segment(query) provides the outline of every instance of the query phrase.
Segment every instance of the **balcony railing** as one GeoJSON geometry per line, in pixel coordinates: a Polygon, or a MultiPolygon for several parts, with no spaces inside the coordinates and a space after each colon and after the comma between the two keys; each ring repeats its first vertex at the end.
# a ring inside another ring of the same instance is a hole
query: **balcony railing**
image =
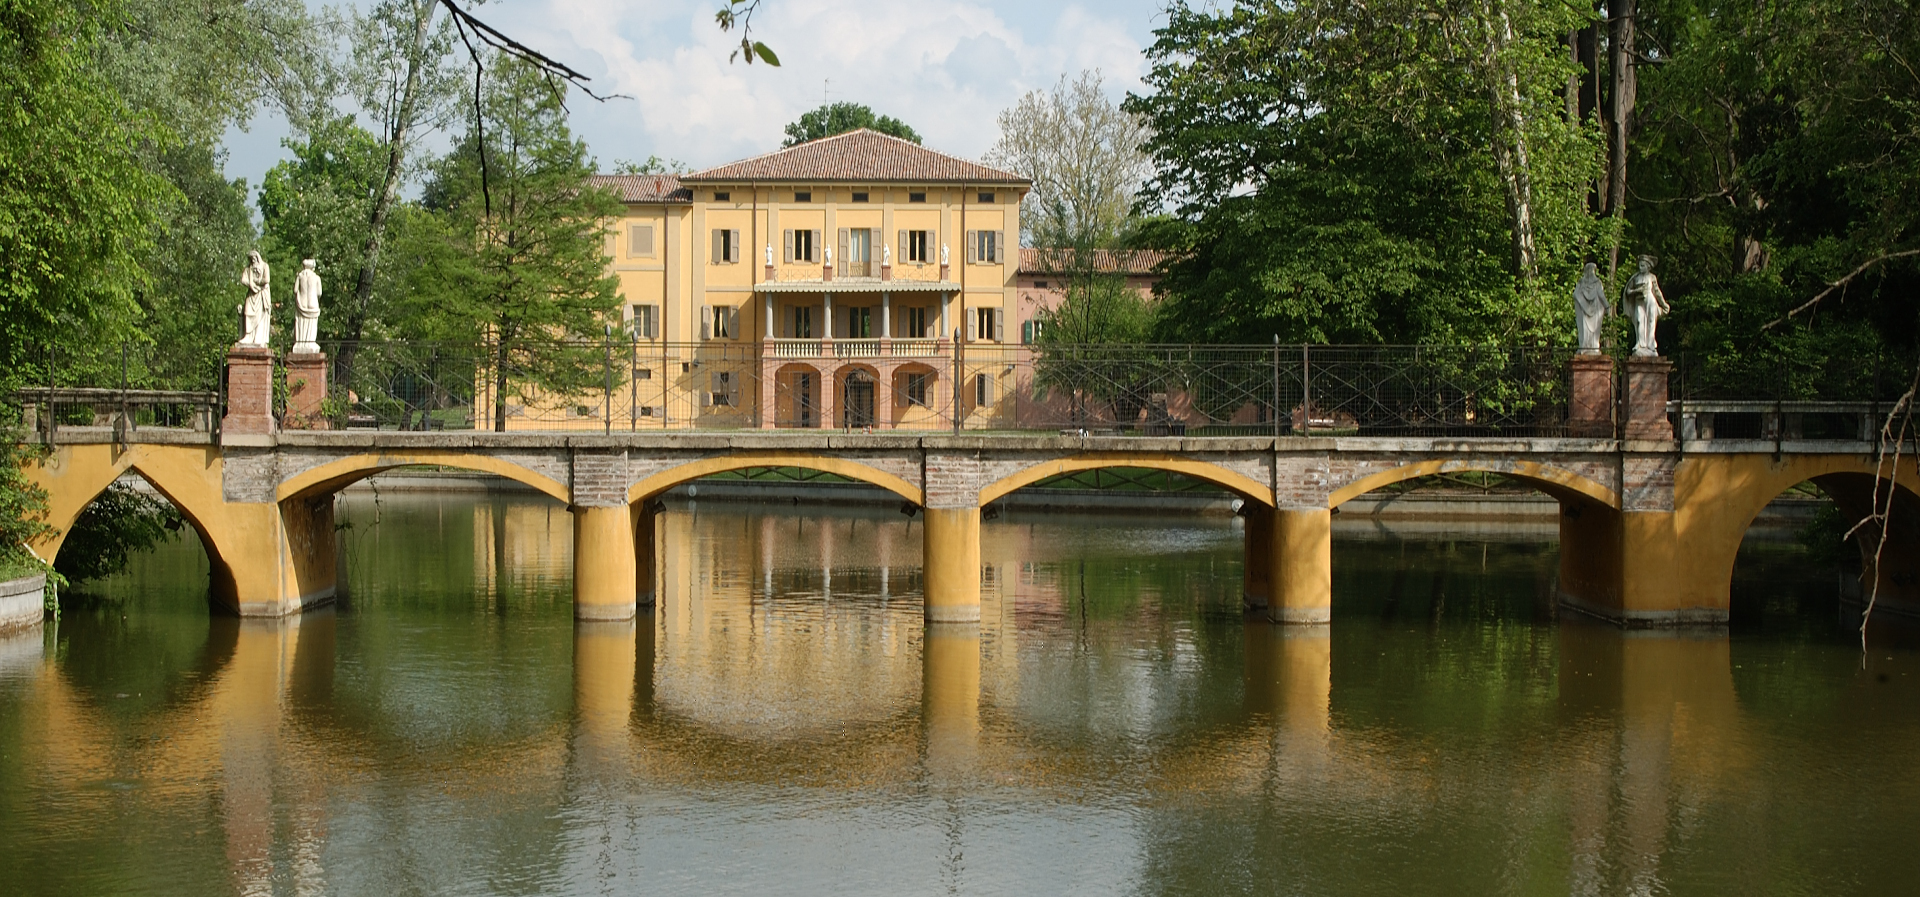
{"type": "Polygon", "coordinates": [[[881,355],[881,341],[877,339],[866,339],[847,339],[833,341],[834,355],[839,358],[875,358],[881,355]]]}

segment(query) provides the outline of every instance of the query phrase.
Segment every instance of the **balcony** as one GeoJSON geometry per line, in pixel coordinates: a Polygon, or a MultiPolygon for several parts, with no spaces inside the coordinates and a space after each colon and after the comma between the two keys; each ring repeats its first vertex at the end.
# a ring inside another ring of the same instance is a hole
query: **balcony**
{"type": "Polygon", "coordinates": [[[771,355],[776,358],[816,358],[822,356],[822,340],[816,339],[772,339],[771,355]]]}
{"type": "Polygon", "coordinates": [[[877,339],[849,339],[833,341],[834,355],[839,358],[872,358],[881,356],[881,341],[877,339]]]}

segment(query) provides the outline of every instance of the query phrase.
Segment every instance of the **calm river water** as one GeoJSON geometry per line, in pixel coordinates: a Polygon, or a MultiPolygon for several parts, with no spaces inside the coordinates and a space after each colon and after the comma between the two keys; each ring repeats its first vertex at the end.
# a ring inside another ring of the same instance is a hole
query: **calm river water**
{"type": "Polygon", "coordinates": [[[707,503],[665,512],[661,599],[637,624],[576,627],[569,614],[570,522],[564,508],[537,498],[353,496],[343,500],[350,595],[338,607],[279,624],[208,619],[204,559],[192,538],[138,559],[133,570],[71,600],[57,629],[0,642],[0,893],[13,894],[1634,894],[1900,894],[1920,888],[1920,652],[1879,646],[1863,657],[1837,610],[1834,578],[1789,546],[1750,545],[1740,563],[1733,634],[1630,634],[1552,616],[1552,530],[1397,530],[1344,521],[1335,539],[1335,624],[1318,632],[1278,630],[1239,611],[1240,534],[1232,520],[1007,515],[984,527],[984,620],[977,630],[926,632],[919,607],[919,524],[896,513],[707,503]]]}

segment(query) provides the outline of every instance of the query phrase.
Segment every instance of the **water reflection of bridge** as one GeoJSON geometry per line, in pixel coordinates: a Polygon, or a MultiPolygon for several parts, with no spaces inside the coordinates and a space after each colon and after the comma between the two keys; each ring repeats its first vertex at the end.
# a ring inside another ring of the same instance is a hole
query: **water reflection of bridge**
{"type": "MultiPolygon", "coordinates": [[[[636,621],[576,623],[569,695],[513,737],[437,740],[430,751],[392,741],[410,702],[432,696],[396,691],[353,715],[330,707],[340,649],[331,612],[274,621],[214,620],[195,684],[133,721],[34,644],[16,638],[0,645],[12,691],[13,736],[32,747],[20,777],[47,803],[109,819],[126,799],[100,782],[139,783],[141,800],[185,817],[208,811],[221,843],[186,845],[216,854],[231,883],[204,881],[207,890],[357,890],[353,868],[326,863],[330,843],[388,840],[410,853],[454,850],[472,868],[427,867],[428,877],[505,875],[508,862],[570,868],[606,846],[576,829],[603,824],[617,846],[622,794],[680,787],[770,786],[868,792],[900,785],[956,787],[974,783],[1060,796],[1101,794],[1115,775],[1146,783],[1139,846],[1169,879],[1206,883],[1231,870],[1177,868],[1183,856],[1220,856],[1219,839],[1244,839],[1248,848],[1284,839],[1289,849],[1230,851],[1243,873],[1335,882],[1344,874],[1330,858],[1412,848],[1429,826],[1460,824],[1459,806],[1480,801],[1495,809],[1479,833],[1451,835],[1433,880],[1511,882],[1517,873],[1576,894],[1657,889],[1687,852],[1723,848],[1698,841],[1694,819],[1713,808],[1754,799],[1748,774],[1778,749],[1760,738],[1769,699],[1736,686],[1737,653],[1725,639],[1630,633],[1573,623],[1559,628],[1550,697],[1517,704],[1464,678],[1413,689],[1405,719],[1365,692],[1407,686],[1374,657],[1343,653],[1339,630],[1244,626],[1239,642],[1198,640],[1201,677],[1240,665],[1240,703],[1202,711],[1173,738],[1117,732],[1062,738],[1077,722],[1053,714],[1084,699],[1085,681],[1049,677],[1018,659],[1021,630],[996,623],[888,630],[887,615],[868,606],[831,624],[859,643],[824,650],[834,635],[794,618],[748,627],[750,595],[707,592],[672,596],[636,621]],[[1491,712],[1524,743],[1489,756],[1472,717],[1491,712]],[[1501,767],[1471,777],[1491,793],[1462,796],[1459,766],[1441,767],[1446,758],[1501,767]],[[459,845],[445,843],[449,818],[504,815],[510,826],[463,826],[459,845]],[[395,813],[424,784],[435,805],[395,813]],[[1102,748],[1116,739],[1137,745],[1120,761],[1102,748]],[[1377,819],[1377,832],[1334,821],[1377,819]],[[1192,839],[1210,839],[1216,850],[1184,850],[1192,839]]],[[[1097,658],[1137,648],[1094,631],[1087,649],[1097,658]]],[[[1873,658],[1873,672],[1904,675],[1913,663],[1873,658]]],[[[1882,694],[1870,711],[1901,714],[1882,694]]],[[[1407,878],[1390,867],[1373,871],[1389,881],[1407,878]]],[[[71,838],[114,838],[110,827],[71,838]]]]}

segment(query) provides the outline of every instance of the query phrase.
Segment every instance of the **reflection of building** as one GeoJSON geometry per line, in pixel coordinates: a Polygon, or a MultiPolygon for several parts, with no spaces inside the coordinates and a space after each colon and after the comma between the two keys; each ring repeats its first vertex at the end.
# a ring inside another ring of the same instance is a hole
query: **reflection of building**
{"type": "MultiPolygon", "coordinates": [[[[605,427],[609,404],[618,429],[681,426],[945,426],[938,410],[955,397],[955,338],[987,348],[1016,342],[1021,329],[1015,285],[1020,208],[1029,180],[862,129],[684,176],[598,176],[595,183],[617,191],[626,205],[606,248],[624,300],[626,373],[610,404],[599,394],[570,399],[559,409],[510,408],[510,428],[605,427]]],[[[994,393],[1004,388],[983,365],[964,363],[959,377],[982,388],[959,390],[968,415],[990,416],[994,393]]]]}

